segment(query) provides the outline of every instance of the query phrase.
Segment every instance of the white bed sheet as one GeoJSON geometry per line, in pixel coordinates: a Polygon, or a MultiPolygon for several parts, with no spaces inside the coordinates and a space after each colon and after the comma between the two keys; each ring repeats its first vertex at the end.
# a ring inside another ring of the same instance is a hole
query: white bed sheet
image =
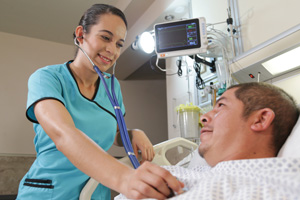
{"type": "MultiPolygon", "coordinates": [[[[289,158],[277,157],[275,158],[254,159],[244,160],[238,160],[221,162],[212,168],[206,165],[200,165],[190,169],[177,166],[165,166],[171,173],[184,183],[188,191],[183,194],[176,196],[170,199],[191,200],[191,199],[212,200],[239,200],[243,199],[252,200],[262,199],[267,200],[275,200],[279,199],[292,200],[300,199],[300,158],[289,158]]],[[[118,195],[114,200],[128,199],[123,195],[118,195]]]]}

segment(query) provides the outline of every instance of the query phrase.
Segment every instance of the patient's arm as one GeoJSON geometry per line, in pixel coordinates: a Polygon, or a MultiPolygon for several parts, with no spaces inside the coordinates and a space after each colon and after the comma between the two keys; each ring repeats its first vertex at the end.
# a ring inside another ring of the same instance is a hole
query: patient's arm
{"type": "MultiPolygon", "coordinates": [[[[153,147],[153,146],[149,139],[143,131],[139,129],[130,129],[132,130],[128,130],[128,132],[130,139],[131,140],[133,149],[136,156],[138,155],[138,152],[140,149],[142,157],[141,163],[143,163],[145,161],[152,161],[154,157],[155,153],[153,147]]],[[[119,127],[117,127],[117,133],[115,139],[114,144],[118,146],[123,146],[119,130],[119,127]]]]}
{"type": "MultiPolygon", "coordinates": [[[[117,124],[117,130],[114,142],[114,145],[121,147],[123,146],[123,142],[122,141],[120,132],[119,127],[117,124]]],[[[128,131],[128,135],[130,139],[131,142],[132,140],[132,133],[129,129],[128,131]]]]}

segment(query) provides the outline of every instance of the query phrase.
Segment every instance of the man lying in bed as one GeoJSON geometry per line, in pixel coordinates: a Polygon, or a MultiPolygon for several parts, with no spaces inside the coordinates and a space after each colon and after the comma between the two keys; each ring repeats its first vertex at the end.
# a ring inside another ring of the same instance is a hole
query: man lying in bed
{"type": "MultiPolygon", "coordinates": [[[[284,91],[272,85],[264,83],[246,83],[230,87],[218,100],[215,107],[209,112],[201,116],[201,121],[204,127],[201,129],[199,153],[206,161],[209,165],[200,165],[190,169],[174,166],[169,166],[165,167],[175,176],[184,183],[188,191],[181,195],[175,196],[174,199],[276,199],[296,199],[300,197],[300,158],[274,158],[277,154],[289,135],[298,119],[299,111],[293,99],[284,91]]],[[[120,195],[116,199],[122,199],[125,197],[120,195]]]]}

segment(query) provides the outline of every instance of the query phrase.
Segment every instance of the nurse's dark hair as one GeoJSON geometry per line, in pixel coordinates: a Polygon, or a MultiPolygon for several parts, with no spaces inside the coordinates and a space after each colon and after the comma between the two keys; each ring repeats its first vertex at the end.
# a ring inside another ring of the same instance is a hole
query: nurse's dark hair
{"type": "Polygon", "coordinates": [[[273,142],[270,147],[275,150],[276,156],[283,145],[287,138],[290,134],[293,128],[296,123],[299,116],[299,110],[293,97],[280,88],[276,86],[270,84],[264,83],[250,82],[252,83],[244,83],[232,86],[227,89],[238,88],[235,92],[236,98],[240,100],[244,105],[243,117],[246,119],[249,117],[252,112],[265,108],[270,108],[275,113],[275,117],[272,123],[273,127],[273,142]]]}
{"type": "MultiPolygon", "coordinates": [[[[85,33],[89,33],[92,26],[98,23],[101,17],[101,15],[105,14],[109,14],[109,13],[120,17],[123,21],[127,29],[127,27],[128,27],[126,18],[123,12],[119,9],[113,6],[105,4],[94,4],[87,10],[85,12],[82,16],[79,22],[78,26],[82,26],[85,33]]],[[[76,37],[76,35],[74,31],[73,36],[73,41],[76,37]]],[[[77,49],[76,54],[77,56],[77,53],[78,49],[77,49]]]]}

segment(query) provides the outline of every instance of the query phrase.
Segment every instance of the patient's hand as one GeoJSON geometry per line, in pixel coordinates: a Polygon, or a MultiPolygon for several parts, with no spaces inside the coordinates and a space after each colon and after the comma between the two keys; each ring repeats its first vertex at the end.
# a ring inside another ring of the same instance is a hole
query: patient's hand
{"type": "Polygon", "coordinates": [[[134,152],[137,157],[138,154],[138,150],[140,150],[142,154],[142,159],[141,163],[143,163],[145,161],[152,161],[153,159],[155,154],[152,143],[150,141],[146,135],[142,130],[137,129],[134,129],[130,130],[132,134],[132,144],[134,152]]]}
{"type": "Polygon", "coordinates": [[[152,163],[145,161],[140,167],[135,170],[132,170],[127,176],[127,180],[123,181],[128,184],[124,187],[122,191],[127,191],[122,193],[128,198],[135,199],[150,198],[161,199],[165,199],[171,194],[172,190],[176,193],[179,194],[183,193],[183,190],[184,184],[176,179],[176,177],[172,176],[170,172],[152,163]]]}

